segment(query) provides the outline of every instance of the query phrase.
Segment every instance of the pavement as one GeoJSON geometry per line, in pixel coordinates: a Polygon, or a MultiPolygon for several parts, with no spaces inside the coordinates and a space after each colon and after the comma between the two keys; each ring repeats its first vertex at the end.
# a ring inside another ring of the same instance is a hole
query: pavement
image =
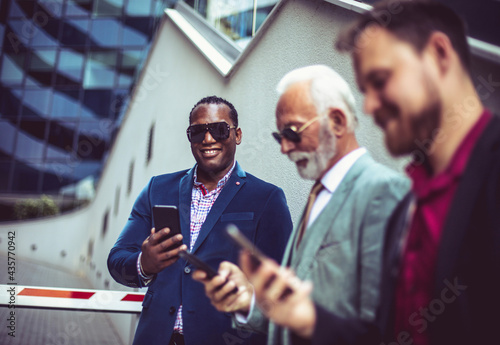
{"type": "MultiPolygon", "coordinates": [[[[38,309],[16,308],[15,313],[16,321],[15,338],[8,335],[7,321],[10,310],[5,307],[0,307],[0,344],[5,345],[116,345],[124,345],[120,337],[109,318],[108,313],[94,312],[38,309]]],[[[32,262],[16,260],[16,281],[20,285],[44,286],[68,288],[93,289],[91,285],[85,278],[57,268],[32,262]]],[[[6,263],[0,270],[0,284],[8,283],[7,266],[7,257],[0,255],[0,262],[6,263]]]]}

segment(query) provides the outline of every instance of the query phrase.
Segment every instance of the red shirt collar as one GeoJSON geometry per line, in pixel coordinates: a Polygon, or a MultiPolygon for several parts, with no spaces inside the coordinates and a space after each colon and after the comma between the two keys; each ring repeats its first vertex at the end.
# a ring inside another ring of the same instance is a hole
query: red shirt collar
{"type": "Polygon", "coordinates": [[[418,199],[422,199],[439,190],[446,188],[454,179],[458,179],[463,173],[467,162],[471,152],[476,143],[487,124],[493,115],[485,108],[479,119],[466,136],[455,153],[448,167],[442,172],[435,176],[430,175],[424,164],[412,162],[406,168],[407,174],[413,180],[412,189],[418,199]]]}

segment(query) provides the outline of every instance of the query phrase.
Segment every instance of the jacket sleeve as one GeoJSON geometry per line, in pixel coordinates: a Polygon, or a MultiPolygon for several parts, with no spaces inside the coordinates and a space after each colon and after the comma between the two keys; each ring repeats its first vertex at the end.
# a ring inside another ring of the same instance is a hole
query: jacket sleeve
{"type": "Polygon", "coordinates": [[[109,254],[107,263],[110,274],[117,282],[130,287],[144,287],[142,280],[139,276],[137,270],[137,261],[143,241],[149,236],[152,227],[150,198],[149,197],[154,178],[153,177],[137,198],[127,222],[125,226],[109,254]]]}
{"type": "Polygon", "coordinates": [[[255,241],[255,245],[264,253],[279,263],[280,263],[286,246],[292,230],[292,226],[291,216],[286,202],[286,198],[282,189],[276,187],[271,193],[266,202],[263,213],[257,225],[255,241]]]}
{"type": "Polygon", "coordinates": [[[339,317],[316,304],[315,303],[316,315],[316,323],[311,343],[313,345],[367,345],[380,344],[380,333],[375,324],[357,319],[347,319],[339,317]]]}

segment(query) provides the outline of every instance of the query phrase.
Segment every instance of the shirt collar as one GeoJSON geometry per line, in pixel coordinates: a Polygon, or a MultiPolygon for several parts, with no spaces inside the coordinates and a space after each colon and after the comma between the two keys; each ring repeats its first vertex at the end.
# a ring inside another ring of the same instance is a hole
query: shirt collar
{"type": "Polygon", "coordinates": [[[328,170],[321,180],[321,182],[325,188],[332,194],[337,188],[350,169],[359,158],[367,152],[366,148],[361,147],[352,151],[343,157],[332,167],[328,170]]]}
{"type": "MultiPolygon", "coordinates": [[[[230,177],[234,169],[236,164],[236,160],[235,160],[232,167],[231,168],[218,182],[216,189],[220,189],[221,188],[226,184],[230,177]]],[[[203,195],[205,195],[208,193],[203,183],[202,183],[197,180],[197,169],[198,165],[196,164],[194,168],[194,177],[193,184],[194,182],[194,187],[199,188],[202,190],[203,195]]]]}
{"type": "Polygon", "coordinates": [[[459,178],[463,174],[469,157],[476,143],[492,116],[490,112],[485,109],[476,123],[465,137],[455,152],[451,161],[447,168],[442,172],[436,176],[430,175],[424,164],[418,164],[412,161],[406,168],[407,173],[412,181],[412,188],[418,199],[424,198],[439,190],[443,190],[449,186],[454,180],[459,178]]]}

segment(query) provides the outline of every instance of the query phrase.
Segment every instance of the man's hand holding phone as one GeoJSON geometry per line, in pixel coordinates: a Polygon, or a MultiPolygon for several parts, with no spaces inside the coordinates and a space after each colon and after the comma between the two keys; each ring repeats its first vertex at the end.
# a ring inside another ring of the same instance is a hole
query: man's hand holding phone
{"type": "Polygon", "coordinates": [[[212,304],[218,311],[225,312],[239,312],[246,315],[249,311],[253,292],[253,288],[246,278],[242,271],[235,265],[224,260],[219,266],[218,274],[210,280],[205,272],[199,269],[194,272],[192,278],[204,284],[206,294],[212,304]]]}
{"type": "Polygon", "coordinates": [[[143,243],[141,248],[142,252],[141,263],[143,271],[146,275],[150,275],[158,273],[178,260],[179,256],[178,257],[179,252],[187,250],[187,246],[184,244],[178,247],[170,249],[180,242],[182,242],[182,235],[178,234],[169,238],[170,228],[164,228],[157,232],[152,227],[151,234],[143,243]]]}

